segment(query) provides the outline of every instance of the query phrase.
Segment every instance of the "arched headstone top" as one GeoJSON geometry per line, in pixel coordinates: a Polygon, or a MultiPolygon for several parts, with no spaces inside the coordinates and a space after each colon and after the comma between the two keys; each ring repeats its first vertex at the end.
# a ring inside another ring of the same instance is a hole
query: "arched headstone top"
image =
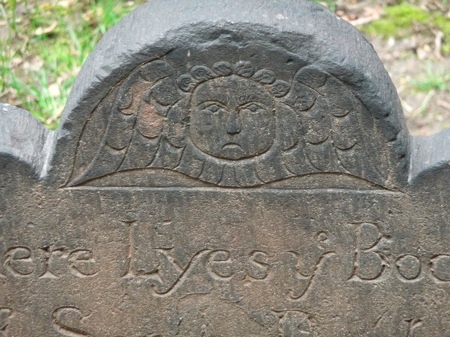
{"type": "Polygon", "coordinates": [[[438,337],[448,334],[450,303],[450,244],[449,217],[450,129],[431,137],[409,137],[396,90],[370,44],[351,26],[311,1],[291,0],[153,0],[132,13],[104,37],[81,70],[65,109],[60,127],[52,133],[22,110],[0,103],[0,281],[3,291],[0,300],[1,331],[16,336],[247,336],[376,337],[424,335],[438,337]]]}
{"type": "MultiPolygon", "coordinates": [[[[408,138],[395,88],[370,44],[352,27],[323,8],[307,1],[260,1],[243,4],[237,1],[219,1],[199,3],[195,1],[176,2],[177,12],[172,10],[175,4],[170,1],[152,1],[138,9],[107,34],[90,57],[81,71],[65,109],[56,147],[65,149],[56,153],[51,167],[59,167],[58,161],[67,163],[67,156],[74,159],[70,170],[64,172],[63,185],[97,184],[105,176],[111,181],[113,174],[141,170],[143,177],[149,170],[156,169],[211,185],[229,187],[254,187],[313,174],[343,174],[386,189],[397,189],[406,183],[408,138]]],[[[107,184],[122,185],[119,181],[107,184]]]]}
{"type": "Polygon", "coordinates": [[[250,187],[291,185],[299,187],[312,177],[321,187],[320,176],[339,175],[339,187],[364,187],[398,190],[407,185],[409,162],[409,138],[396,90],[372,47],[355,28],[319,5],[306,1],[272,1],[258,0],[243,4],[239,1],[162,1],[155,0],[144,5],[125,18],[102,39],[81,70],[64,110],[60,128],[44,142],[53,147],[40,163],[41,176],[61,186],[128,186],[131,179],[134,186],[176,186],[250,187]],[[351,180],[358,183],[348,185],[351,180]]]}

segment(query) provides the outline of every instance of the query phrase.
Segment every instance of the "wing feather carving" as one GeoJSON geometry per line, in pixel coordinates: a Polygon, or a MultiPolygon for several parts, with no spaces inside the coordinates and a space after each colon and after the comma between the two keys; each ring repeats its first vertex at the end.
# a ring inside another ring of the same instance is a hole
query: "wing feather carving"
{"type": "Polygon", "coordinates": [[[390,167],[387,163],[386,142],[380,131],[382,120],[374,118],[371,114],[353,93],[349,86],[313,65],[301,68],[292,78],[291,82],[278,79],[273,71],[266,69],[258,69],[248,61],[240,61],[234,65],[224,61],[216,63],[210,68],[203,65],[193,66],[188,74],[178,74],[172,66],[162,60],[155,60],[139,67],[110,92],[96,108],[87,122],[79,140],[72,175],[68,186],[75,186],[122,171],[154,168],[172,170],[213,185],[238,187],[255,186],[291,177],[319,173],[340,173],[361,178],[381,186],[387,186],[390,167]],[[211,122],[215,112],[233,108],[226,106],[235,101],[240,104],[241,114],[249,114],[243,125],[252,124],[248,131],[240,129],[236,132],[257,132],[258,128],[265,128],[267,134],[243,139],[261,139],[262,145],[251,145],[242,155],[235,151],[237,147],[247,145],[230,141],[223,146],[233,148],[221,156],[220,149],[212,143],[220,138],[213,132],[209,143],[200,143],[192,138],[193,134],[200,138],[209,127],[219,132],[226,129],[227,120],[211,122]],[[192,111],[204,108],[201,117],[204,130],[192,130],[192,111]],[[265,113],[265,120],[258,120],[257,113],[265,113]],[[274,132],[270,127],[270,118],[274,119],[274,132]],[[255,95],[247,91],[249,87],[260,94],[255,95]],[[209,97],[203,104],[201,95],[209,97]],[[269,142],[266,137],[273,137],[273,142],[269,142]],[[236,87],[243,92],[235,93],[236,87]]]}
{"type": "Polygon", "coordinates": [[[93,113],[92,117],[87,123],[86,128],[95,130],[95,139],[101,137],[97,151],[93,151],[96,146],[84,146],[91,142],[92,132],[83,132],[80,139],[76,154],[74,168],[69,186],[74,186],[87,181],[128,169],[144,168],[153,162],[158,150],[164,122],[164,118],[169,106],[181,98],[174,85],[174,70],[165,62],[158,60],[149,63],[133,71],[127,79],[115,90],[110,93],[93,113]],[[89,166],[83,163],[90,161],[89,166]]]}

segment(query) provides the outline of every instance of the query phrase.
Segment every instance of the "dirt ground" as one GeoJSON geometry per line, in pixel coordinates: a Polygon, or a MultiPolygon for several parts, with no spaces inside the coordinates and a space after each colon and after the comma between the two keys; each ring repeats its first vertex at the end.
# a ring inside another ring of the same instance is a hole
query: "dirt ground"
{"type": "Polygon", "coordinates": [[[450,126],[450,95],[449,91],[431,90],[427,92],[418,90],[411,84],[415,81],[426,81],[428,77],[432,76],[431,72],[437,72],[450,73],[450,57],[437,58],[434,56],[429,56],[424,59],[420,58],[411,46],[411,42],[405,41],[395,42],[391,41],[387,41],[377,38],[371,41],[380,58],[384,64],[396,87],[401,100],[408,127],[412,135],[430,135],[450,126]]]}
{"type": "MultiPolygon", "coordinates": [[[[445,77],[450,77],[450,55],[443,56],[439,49],[443,39],[450,38],[438,32],[430,30],[426,33],[419,32],[408,38],[397,40],[393,38],[385,39],[378,37],[365,36],[373,45],[395,85],[400,96],[408,127],[412,135],[430,135],[450,127],[450,81],[448,81],[446,90],[435,89],[432,84],[440,81],[445,77]],[[417,86],[418,81],[425,87],[429,84],[430,90],[423,89],[419,90],[417,86]]],[[[362,25],[378,19],[382,14],[388,4],[399,2],[395,0],[380,0],[376,1],[368,0],[348,0],[344,1],[338,1],[337,14],[352,23],[359,29],[362,25]]],[[[450,3],[438,0],[417,0],[415,1],[407,1],[430,11],[438,11],[450,18],[450,3]]]]}

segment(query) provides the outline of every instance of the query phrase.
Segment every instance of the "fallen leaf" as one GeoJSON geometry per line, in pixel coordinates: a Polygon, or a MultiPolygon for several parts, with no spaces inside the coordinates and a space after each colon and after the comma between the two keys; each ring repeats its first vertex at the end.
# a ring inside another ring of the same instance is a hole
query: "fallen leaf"
{"type": "Polygon", "coordinates": [[[57,25],[57,21],[55,21],[49,26],[44,28],[42,27],[37,28],[34,33],[35,36],[38,36],[50,33],[51,32],[55,29],[57,25]]]}

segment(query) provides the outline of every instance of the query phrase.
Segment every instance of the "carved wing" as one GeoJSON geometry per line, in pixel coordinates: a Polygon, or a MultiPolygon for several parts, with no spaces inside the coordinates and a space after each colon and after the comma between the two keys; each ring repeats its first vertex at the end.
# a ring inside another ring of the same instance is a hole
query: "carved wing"
{"type": "MultiPolygon", "coordinates": [[[[379,131],[383,126],[343,82],[314,66],[306,66],[296,73],[291,84],[281,80],[277,81],[270,71],[257,71],[254,80],[269,85],[273,96],[281,103],[277,105],[278,142],[269,153],[254,162],[248,170],[255,170],[260,180],[247,182],[244,186],[254,186],[287,178],[315,173],[338,173],[350,175],[388,188],[389,171],[386,139],[379,131]]],[[[164,61],[157,60],[138,67],[103,99],[85,125],[78,144],[73,171],[68,186],[75,186],[122,171],[150,168],[171,169],[210,183],[216,180],[198,177],[204,168],[205,161],[186,150],[186,129],[189,124],[188,99],[188,92],[193,80],[202,81],[209,79],[211,70],[205,67],[193,67],[189,76],[176,77],[176,71],[164,61]]],[[[231,181],[225,185],[236,186],[231,181]]]]}
{"type": "Polygon", "coordinates": [[[282,100],[296,112],[300,127],[299,132],[299,139],[296,147],[290,150],[286,164],[288,169],[296,175],[301,175],[307,173],[345,173],[383,186],[387,185],[389,170],[387,166],[386,141],[378,131],[380,127],[375,119],[352,92],[347,85],[336,78],[313,66],[309,66],[301,69],[295,76],[289,93],[282,100]]]}
{"type": "Polygon", "coordinates": [[[145,168],[155,161],[158,150],[163,142],[163,137],[162,133],[166,116],[170,107],[182,98],[175,85],[175,70],[164,61],[158,60],[146,64],[135,69],[123,82],[106,96],[94,111],[84,128],[78,144],[73,171],[68,186],[73,186],[82,184],[93,179],[115,173],[123,170],[145,168]]]}

